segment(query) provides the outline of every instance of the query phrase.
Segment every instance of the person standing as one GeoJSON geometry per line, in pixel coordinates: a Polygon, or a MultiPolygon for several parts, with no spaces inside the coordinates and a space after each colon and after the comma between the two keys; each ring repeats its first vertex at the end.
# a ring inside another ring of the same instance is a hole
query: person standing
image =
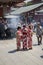
{"type": "Polygon", "coordinates": [[[21,27],[19,26],[17,27],[16,38],[17,46],[17,50],[20,50],[21,44],[22,34],[21,27]]]}
{"type": "Polygon", "coordinates": [[[38,42],[38,45],[42,44],[42,28],[39,22],[38,22],[36,30],[36,34],[38,42]]]}
{"type": "Polygon", "coordinates": [[[27,36],[28,46],[29,49],[32,49],[32,35],[33,33],[31,29],[31,26],[29,24],[27,36]]]}
{"type": "Polygon", "coordinates": [[[2,24],[2,19],[0,19],[0,36],[3,40],[5,37],[5,28],[3,22],[2,24]]]}
{"type": "Polygon", "coordinates": [[[26,50],[27,48],[27,30],[26,25],[23,25],[22,33],[23,35],[23,39],[22,37],[23,41],[23,50],[26,50]]]}

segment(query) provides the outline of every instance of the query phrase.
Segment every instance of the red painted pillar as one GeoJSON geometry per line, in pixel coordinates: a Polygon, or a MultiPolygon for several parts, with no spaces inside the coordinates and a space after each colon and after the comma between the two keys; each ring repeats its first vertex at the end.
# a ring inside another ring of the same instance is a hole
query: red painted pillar
{"type": "Polygon", "coordinates": [[[0,17],[4,16],[3,15],[3,7],[0,7],[0,17]]]}

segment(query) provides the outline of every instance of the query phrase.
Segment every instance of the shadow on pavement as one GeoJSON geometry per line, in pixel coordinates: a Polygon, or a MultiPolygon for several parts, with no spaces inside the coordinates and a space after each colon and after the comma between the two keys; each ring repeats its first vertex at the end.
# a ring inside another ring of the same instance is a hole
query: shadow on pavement
{"type": "Polygon", "coordinates": [[[13,50],[8,52],[9,53],[13,53],[17,52],[17,49],[13,50]]]}
{"type": "Polygon", "coordinates": [[[16,50],[12,50],[7,53],[14,53],[20,51],[28,51],[28,49],[25,50],[21,49],[20,50],[14,49],[16,50]]]}
{"type": "Polygon", "coordinates": [[[33,44],[33,46],[38,46],[38,44],[33,44]]]}
{"type": "Polygon", "coordinates": [[[43,48],[42,49],[43,51],[43,48]]]}
{"type": "Polygon", "coordinates": [[[39,56],[43,59],[43,55],[39,56]]]}

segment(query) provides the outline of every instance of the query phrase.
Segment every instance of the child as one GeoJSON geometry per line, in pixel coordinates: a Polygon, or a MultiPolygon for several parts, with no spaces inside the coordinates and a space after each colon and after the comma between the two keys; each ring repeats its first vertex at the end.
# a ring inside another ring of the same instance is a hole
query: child
{"type": "Polygon", "coordinates": [[[17,50],[20,50],[21,44],[20,44],[22,37],[21,27],[18,26],[17,30],[16,35],[17,46],[17,50]]]}

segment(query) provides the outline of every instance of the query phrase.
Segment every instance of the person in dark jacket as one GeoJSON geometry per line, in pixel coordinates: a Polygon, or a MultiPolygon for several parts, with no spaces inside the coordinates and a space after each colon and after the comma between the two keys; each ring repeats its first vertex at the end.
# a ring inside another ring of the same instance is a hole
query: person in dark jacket
{"type": "Polygon", "coordinates": [[[36,34],[38,41],[38,45],[42,44],[42,28],[39,22],[38,22],[36,30],[36,34]]]}
{"type": "Polygon", "coordinates": [[[5,30],[4,25],[2,22],[2,20],[0,20],[0,38],[4,38],[5,34],[5,30]]]}

